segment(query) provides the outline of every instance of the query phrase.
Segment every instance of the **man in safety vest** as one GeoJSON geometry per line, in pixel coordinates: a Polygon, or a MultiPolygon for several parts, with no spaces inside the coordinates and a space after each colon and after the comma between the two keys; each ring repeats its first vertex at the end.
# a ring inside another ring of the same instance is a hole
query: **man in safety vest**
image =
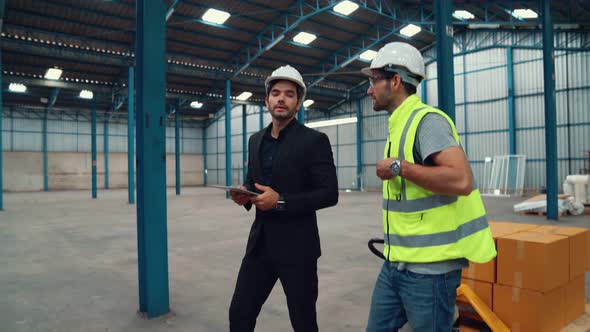
{"type": "Polygon", "coordinates": [[[475,188],[470,167],[453,121],[443,112],[423,103],[416,94],[416,87],[425,77],[425,65],[420,52],[408,43],[392,42],[381,48],[369,67],[362,70],[369,78],[368,94],[372,99],[373,110],[389,112],[388,133],[383,160],[377,161],[376,175],[383,180],[383,208],[384,255],[386,259],[375,285],[368,321],[367,331],[396,331],[408,322],[414,331],[452,331],[456,290],[461,280],[461,269],[468,266],[468,260],[479,263],[487,262],[497,255],[479,191],[475,188]]]}

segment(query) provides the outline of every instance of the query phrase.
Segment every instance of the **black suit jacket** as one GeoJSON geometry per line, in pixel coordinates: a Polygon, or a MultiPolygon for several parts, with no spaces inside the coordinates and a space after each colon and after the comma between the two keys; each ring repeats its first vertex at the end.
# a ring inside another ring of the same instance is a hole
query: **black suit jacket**
{"type": "MultiPolygon", "coordinates": [[[[286,204],[285,211],[256,211],[256,217],[251,229],[246,250],[246,256],[250,255],[261,240],[266,250],[274,261],[285,263],[303,263],[310,260],[316,260],[321,254],[320,243],[315,210],[335,205],[338,200],[338,187],[336,171],[329,139],[324,133],[305,127],[294,119],[280,132],[277,150],[273,163],[270,187],[284,197],[286,204]]],[[[255,190],[254,183],[262,184],[261,145],[265,131],[271,129],[271,125],[251,136],[249,142],[248,171],[245,186],[250,190],[255,190]]],[[[244,206],[249,210],[251,205],[244,206]]]]}

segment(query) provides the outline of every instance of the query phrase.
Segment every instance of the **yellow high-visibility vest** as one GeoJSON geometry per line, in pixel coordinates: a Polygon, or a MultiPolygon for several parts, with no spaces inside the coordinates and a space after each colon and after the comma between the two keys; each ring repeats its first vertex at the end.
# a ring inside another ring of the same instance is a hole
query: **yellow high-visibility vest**
{"type": "MultiPolygon", "coordinates": [[[[463,258],[479,263],[487,262],[496,256],[496,249],[488,223],[484,206],[478,188],[474,188],[468,196],[439,195],[423,188],[398,175],[394,179],[383,181],[383,221],[385,245],[383,254],[391,261],[415,263],[428,263],[463,258]]],[[[460,140],[454,123],[445,113],[425,104],[415,94],[408,97],[389,117],[389,133],[384,152],[384,158],[394,157],[414,164],[413,150],[418,126],[423,117],[429,113],[437,113],[445,117],[451,126],[455,140],[460,146],[460,140]]]]}

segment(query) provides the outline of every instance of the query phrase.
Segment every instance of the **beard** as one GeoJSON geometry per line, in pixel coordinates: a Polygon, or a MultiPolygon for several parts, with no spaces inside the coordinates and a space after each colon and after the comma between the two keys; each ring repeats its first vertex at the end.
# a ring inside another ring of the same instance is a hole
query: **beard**
{"type": "Polygon", "coordinates": [[[372,105],[373,111],[377,112],[384,111],[389,111],[392,105],[391,104],[390,92],[387,92],[385,95],[377,96],[374,98],[372,98],[372,105]]]}
{"type": "Polygon", "coordinates": [[[277,110],[277,106],[280,106],[276,105],[271,108],[271,112],[270,112],[272,117],[278,120],[287,120],[293,118],[297,112],[297,110],[295,109],[290,109],[286,106],[284,105],[280,105],[283,109],[277,110]]]}

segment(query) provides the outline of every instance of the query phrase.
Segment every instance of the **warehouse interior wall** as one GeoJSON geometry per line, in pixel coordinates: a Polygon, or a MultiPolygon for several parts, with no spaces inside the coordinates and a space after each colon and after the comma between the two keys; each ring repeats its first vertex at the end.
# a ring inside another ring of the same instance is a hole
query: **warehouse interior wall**
{"type": "MultiPolygon", "coordinates": [[[[48,190],[89,190],[91,186],[91,124],[85,117],[86,111],[56,113],[49,117],[47,124],[47,176],[48,190]]],[[[34,116],[35,112],[17,107],[8,107],[3,114],[3,125],[2,132],[4,145],[3,189],[8,192],[31,191],[43,191],[44,172],[43,157],[43,118],[34,116]]],[[[182,123],[180,134],[180,146],[181,186],[194,186],[203,185],[203,181],[202,128],[182,123]]],[[[127,188],[127,124],[123,121],[113,121],[108,123],[108,168],[109,188],[127,188]]],[[[166,133],[166,180],[169,187],[175,186],[174,121],[170,118],[166,133]]],[[[100,189],[105,188],[104,137],[104,121],[98,121],[97,128],[97,184],[100,189]]]]}

